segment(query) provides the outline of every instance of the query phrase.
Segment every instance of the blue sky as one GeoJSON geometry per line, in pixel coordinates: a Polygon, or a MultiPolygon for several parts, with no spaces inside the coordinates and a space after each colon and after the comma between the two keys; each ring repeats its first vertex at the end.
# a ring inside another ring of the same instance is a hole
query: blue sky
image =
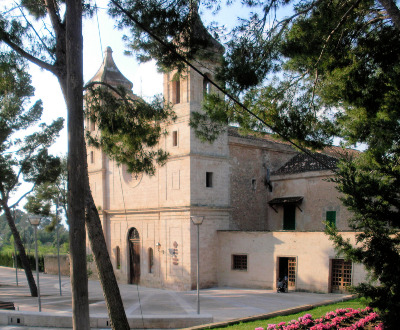
{"type": "MultiPolygon", "coordinates": [[[[95,15],[92,19],[84,21],[83,33],[84,43],[84,81],[87,82],[97,71],[101,65],[105,48],[109,45],[113,50],[113,57],[115,62],[120,70],[133,84],[133,92],[139,96],[148,97],[162,93],[162,75],[157,72],[154,63],[149,63],[138,65],[134,56],[126,56],[123,54],[125,46],[122,40],[123,32],[116,29],[114,21],[109,18],[106,12],[108,0],[97,0],[98,9],[98,16],[95,15]]],[[[52,74],[39,68],[35,64],[30,64],[30,72],[32,76],[32,82],[35,89],[35,99],[42,99],[44,106],[44,112],[42,120],[48,123],[60,116],[66,118],[67,114],[65,103],[57,80],[52,74]]],[[[247,14],[248,10],[241,8],[240,4],[223,9],[216,15],[212,15],[208,12],[202,17],[206,26],[213,21],[217,21],[228,27],[233,27],[238,21],[236,16],[247,14]]],[[[64,128],[58,140],[51,148],[51,153],[59,155],[65,155],[68,149],[66,128],[64,128]]],[[[21,193],[29,187],[22,185],[21,193]]]]}

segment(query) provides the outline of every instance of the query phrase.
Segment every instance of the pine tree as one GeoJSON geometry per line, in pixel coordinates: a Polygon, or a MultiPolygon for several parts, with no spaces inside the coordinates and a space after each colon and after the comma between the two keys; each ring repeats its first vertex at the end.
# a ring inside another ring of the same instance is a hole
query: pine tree
{"type": "MultiPolygon", "coordinates": [[[[87,229],[113,329],[128,329],[129,325],[126,316],[105,240],[98,212],[91,195],[88,178],[84,130],[82,54],[82,22],[83,16],[90,18],[94,9],[90,1],[72,0],[61,1],[39,0],[23,0],[9,6],[5,5],[0,16],[0,42],[7,46],[11,54],[15,54],[52,73],[57,77],[67,105],[68,117],[69,150],[68,159],[68,172],[75,175],[69,175],[68,187],[68,215],[70,230],[71,283],[73,302],[73,329],[89,329],[88,285],[86,273],[80,270],[86,269],[86,244],[85,223],[87,229]],[[44,23],[43,29],[35,29],[36,25],[44,23]],[[13,15],[16,10],[23,15],[13,15]],[[45,22],[50,22],[52,32],[49,25],[45,22]]],[[[148,121],[161,119],[160,123],[171,114],[167,108],[141,115],[136,112],[142,109],[134,102],[127,108],[129,101],[121,95],[117,95],[114,104],[118,108],[118,103],[125,103],[124,108],[130,115],[137,113],[138,127],[147,127],[151,140],[142,139],[144,145],[154,144],[163,132],[158,125],[147,125],[148,121]]],[[[153,161],[161,163],[165,160],[166,153],[160,151],[148,154],[144,158],[134,159],[128,167],[132,170],[151,172],[154,165],[153,161]]],[[[140,136],[136,133],[136,141],[127,152],[131,155],[143,154],[140,136]]],[[[115,135],[115,141],[124,136],[123,132],[110,132],[115,135]]],[[[97,92],[95,86],[91,86],[93,94],[97,92]]],[[[112,114],[114,109],[109,109],[108,114],[112,114]]],[[[112,88],[103,83],[104,88],[112,88]]],[[[118,154],[111,154],[116,159],[118,154]]],[[[88,109],[88,114],[94,113],[88,109]]]]}
{"type": "Polygon", "coordinates": [[[37,101],[27,110],[27,106],[34,91],[30,81],[30,77],[25,71],[24,65],[14,57],[8,54],[0,53],[0,60],[0,154],[0,210],[4,212],[8,225],[10,229],[24,269],[32,297],[36,297],[38,292],[20,235],[15,223],[11,209],[17,205],[22,198],[26,196],[38,185],[46,181],[54,181],[60,173],[60,159],[48,154],[48,148],[55,140],[63,126],[63,120],[60,118],[49,125],[42,123],[38,131],[23,138],[18,137],[21,131],[38,124],[43,110],[41,101],[37,101]],[[22,180],[33,184],[33,188],[24,193],[20,199],[10,206],[10,200],[16,192],[22,180]]]}

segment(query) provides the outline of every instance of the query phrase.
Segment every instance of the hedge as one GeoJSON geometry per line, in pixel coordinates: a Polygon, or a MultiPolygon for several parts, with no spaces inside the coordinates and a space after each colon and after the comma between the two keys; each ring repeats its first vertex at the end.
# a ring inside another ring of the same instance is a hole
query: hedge
{"type": "MultiPolygon", "coordinates": [[[[0,266],[10,267],[14,267],[14,261],[13,254],[11,253],[0,252],[0,266]]],[[[29,254],[27,255],[31,270],[36,270],[36,266],[35,255],[33,254],[29,254]]],[[[39,271],[44,271],[44,259],[43,255],[39,255],[38,258],[39,267],[39,271]]],[[[22,268],[22,265],[19,254],[17,256],[17,260],[18,268],[22,268]]]]}

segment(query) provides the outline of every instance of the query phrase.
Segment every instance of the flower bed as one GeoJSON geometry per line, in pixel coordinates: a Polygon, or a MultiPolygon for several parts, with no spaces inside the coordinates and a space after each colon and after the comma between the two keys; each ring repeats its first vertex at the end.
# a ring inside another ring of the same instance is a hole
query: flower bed
{"type": "Polygon", "coordinates": [[[276,324],[269,324],[266,329],[262,327],[255,328],[255,330],[295,330],[301,329],[318,330],[332,330],[330,329],[351,330],[367,329],[370,330],[383,330],[384,328],[379,319],[379,315],[373,311],[369,306],[363,309],[343,308],[328,312],[324,317],[313,319],[311,314],[306,314],[297,320],[293,320],[289,322],[283,322],[276,324]]]}

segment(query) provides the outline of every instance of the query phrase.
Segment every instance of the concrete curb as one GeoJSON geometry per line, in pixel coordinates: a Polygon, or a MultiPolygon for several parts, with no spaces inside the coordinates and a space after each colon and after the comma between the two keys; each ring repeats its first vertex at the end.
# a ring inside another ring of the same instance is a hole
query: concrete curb
{"type": "MultiPolygon", "coordinates": [[[[72,314],[67,312],[60,312],[56,314],[52,313],[20,311],[0,310],[0,325],[8,325],[21,326],[49,328],[72,328],[72,314]]],[[[196,326],[202,324],[213,322],[213,316],[209,314],[176,315],[169,314],[171,315],[144,315],[142,319],[142,316],[128,317],[129,326],[133,329],[152,329],[156,328],[161,329],[175,329],[196,326]]],[[[111,328],[108,316],[103,314],[92,314],[90,317],[90,328],[111,328]]]]}
{"type": "Polygon", "coordinates": [[[254,316],[237,319],[221,322],[205,324],[198,326],[189,327],[181,330],[193,330],[208,329],[219,328],[246,322],[259,320],[263,320],[278,316],[283,316],[297,313],[305,311],[310,310],[317,307],[328,305],[339,302],[342,302],[354,299],[358,296],[355,295],[349,295],[338,299],[328,300],[313,304],[309,305],[304,305],[296,307],[278,311],[264,314],[254,315],[254,316]]]}

